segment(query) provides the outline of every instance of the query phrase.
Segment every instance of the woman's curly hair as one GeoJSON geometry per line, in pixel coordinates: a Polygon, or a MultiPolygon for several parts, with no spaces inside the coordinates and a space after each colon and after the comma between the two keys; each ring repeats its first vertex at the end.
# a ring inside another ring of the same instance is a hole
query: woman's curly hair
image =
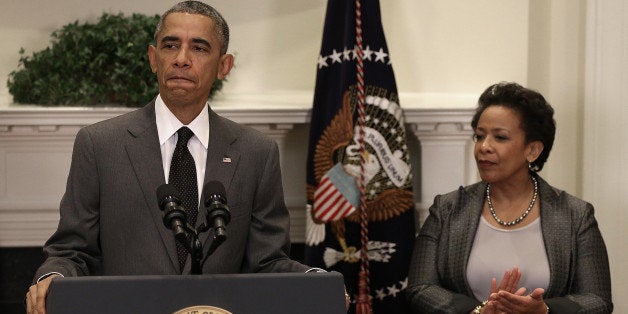
{"type": "Polygon", "coordinates": [[[476,129],[480,117],[486,108],[496,105],[512,109],[519,114],[521,122],[520,125],[526,136],[526,143],[534,141],[541,141],[544,147],[540,155],[531,165],[531,171],[537,172],[541,170],[547,160],[555,138],[556,124],[553,118],[554,110],[541,94],[536,91],[523,87],[517,83],[509,82],[500,82],[500,83],[489,86],[481,95],[478,101],[478,106],[471,123],[473,129],[476,129]]]}

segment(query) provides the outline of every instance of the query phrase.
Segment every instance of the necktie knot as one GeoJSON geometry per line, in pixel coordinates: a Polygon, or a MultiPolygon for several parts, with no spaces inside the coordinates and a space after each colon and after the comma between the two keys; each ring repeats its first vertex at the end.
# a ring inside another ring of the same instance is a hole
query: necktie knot
{"type": "Polygon", "coordinates": [[[182,145],[187,145],[187,144],[189,140],[194,134],[190,129],[184,126],[185,127],[181,127],[177,132],[178,135],[177,146],[182,145]]]}

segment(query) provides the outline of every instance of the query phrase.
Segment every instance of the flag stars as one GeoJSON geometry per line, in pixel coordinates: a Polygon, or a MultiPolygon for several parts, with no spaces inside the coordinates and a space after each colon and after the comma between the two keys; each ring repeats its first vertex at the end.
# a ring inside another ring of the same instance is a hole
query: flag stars
{"type": "Polygon", "coordinates": [[[383,300],[387,295],[384,290],[385,289],[377,289],[376,292],[376,298],[380,300],[383,300]]]}
{"type": "Polygon", "coordinates": [[[379,51],[374,52],[375,56],[375,62],[382,61],[380,62],[385,63],[385,61],[384,59],[389,55],[383,51],[383,48],[380,48],[379,51]]]}
{"type": "Polygon", "coordinates": [[[399,135],[396,139],[396,141],[400,143],[401,142],[403,141],[403,138],[400,136],[399,135]]]}
{"type": "Polygon", "coordinates": [[[401,290],[405,290],[407,288],[408,284],[408,279],[406,276],[405,280],[400,282],[401,286],[401,290]]]}
{"type": "Polygon", "coordinates": [[[376,118],[373,120],[373,123],[377,125],[378,123],[379,125],[380,120],[376,118]]]}
{"type": "Polygon", "coordinates": [[[350,61],[352,58],[351,54],[355,51],[353,50],[354,49],[350,50],[349,49],[345,47],[343,51],[343,60],[346,61],[350,61]]]}
{"type": "Polygon", "coordinates": [[[369,49],[371,48],[367,45],[366,49],[363,50],[363,60],[367,60],[371,61],[371,55],[375,52],[369,49]]]}
{"type": "MultiPolygon", "coordinates": [[[[318,63],[318,69],[329,67],[334,64],[341,64],[346,61],[349,62],[358,58],[358,47],[354,46],[352,49],[345,47],[341,50],[333,49],[331,53],[327,55],[319,55],[317,63],[318,63]]],[[[377,50],[373,50],[370,46],[366,45],[368,46],[362,50],[362,59],[367,61],[374,62],[390,65],[390,59],[388,53],[384,51],[383,47],[381,47],[377,50]]]]}
{"type": "Polygon", "coordinates": [[[397,289],[396,285],[392,285],[394,286],[388,287],[388,294],[394,296],[392,297],[396,297],[396,295],[402,290],[397,289]]]}
{"type": "Polygon", "coordinates": [[[390,296],[391,297],[397,297],[398,294],[404,290],[407,289],[408,283],[408,278],[406,277],[403,281],[399,281],[399,282],[390,286],[380,288],[380,289],[375,290],[375,294],[374,297],[380,300],[380,301],[390,296]],[[400,288],[397,287],[397,284],[399,284],[400,288]]]}
{"type": "Polygon", "coordinates": [[[341,57],[343,54],[344,53],[338,52],[334,49],[332,54],[330,56],[331,60],[332,58],[332,63],[342,63],[342,61],[341,57]]]}
{"type": "Polygon", "coordinates": [[[327,61],[327,57],[326,56],[324,57],[321,55],[319,55],[318,60],[318,68],[320,69],[324,67],[327,67],[328,65],[326,59],[327,61]]]}

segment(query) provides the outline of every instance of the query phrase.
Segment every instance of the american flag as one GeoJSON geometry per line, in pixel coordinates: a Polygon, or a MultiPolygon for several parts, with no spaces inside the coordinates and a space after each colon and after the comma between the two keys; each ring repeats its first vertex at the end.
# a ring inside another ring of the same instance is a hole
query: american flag
{"type": "Polygon", "coordinates": [[[383,31],[378,1],[350,1],[328,0],[321,51],[317,61],[317,76],[311,122],[307,167],[307,191],[309,216],[305,254],[305,264],[341,272],[344,276],[346,287],[353,302],[349,313],[355,313],[358,299],[362,304],[368,294],[368,308],[375,313],[410,313],[403,294],[407,284],[407,278],[415,232],[412,178],[403,115],[399,102],[393,70],[383,31]],[[368,275],[367,290],[359,290],[360,272],[368,275]],[[365,214],[366,223],[361,223],[360,216],[362,210],[365,214]]]}

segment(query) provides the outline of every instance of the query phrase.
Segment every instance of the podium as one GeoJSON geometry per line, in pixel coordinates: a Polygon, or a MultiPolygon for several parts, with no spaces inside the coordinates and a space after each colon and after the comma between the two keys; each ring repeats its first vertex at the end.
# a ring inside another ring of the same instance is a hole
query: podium
{"type": "Polygon", "coordinates": [[[159,313],[200,314],[297,313],[346,313],[344,295],[344,284],[342,274],[330,272],[328,273],[280,273],[213,275],[147,276],[97,276],[56,278],[52,281],[47,299],[47,313],[53,314],[72,313],[159,313]]]}

